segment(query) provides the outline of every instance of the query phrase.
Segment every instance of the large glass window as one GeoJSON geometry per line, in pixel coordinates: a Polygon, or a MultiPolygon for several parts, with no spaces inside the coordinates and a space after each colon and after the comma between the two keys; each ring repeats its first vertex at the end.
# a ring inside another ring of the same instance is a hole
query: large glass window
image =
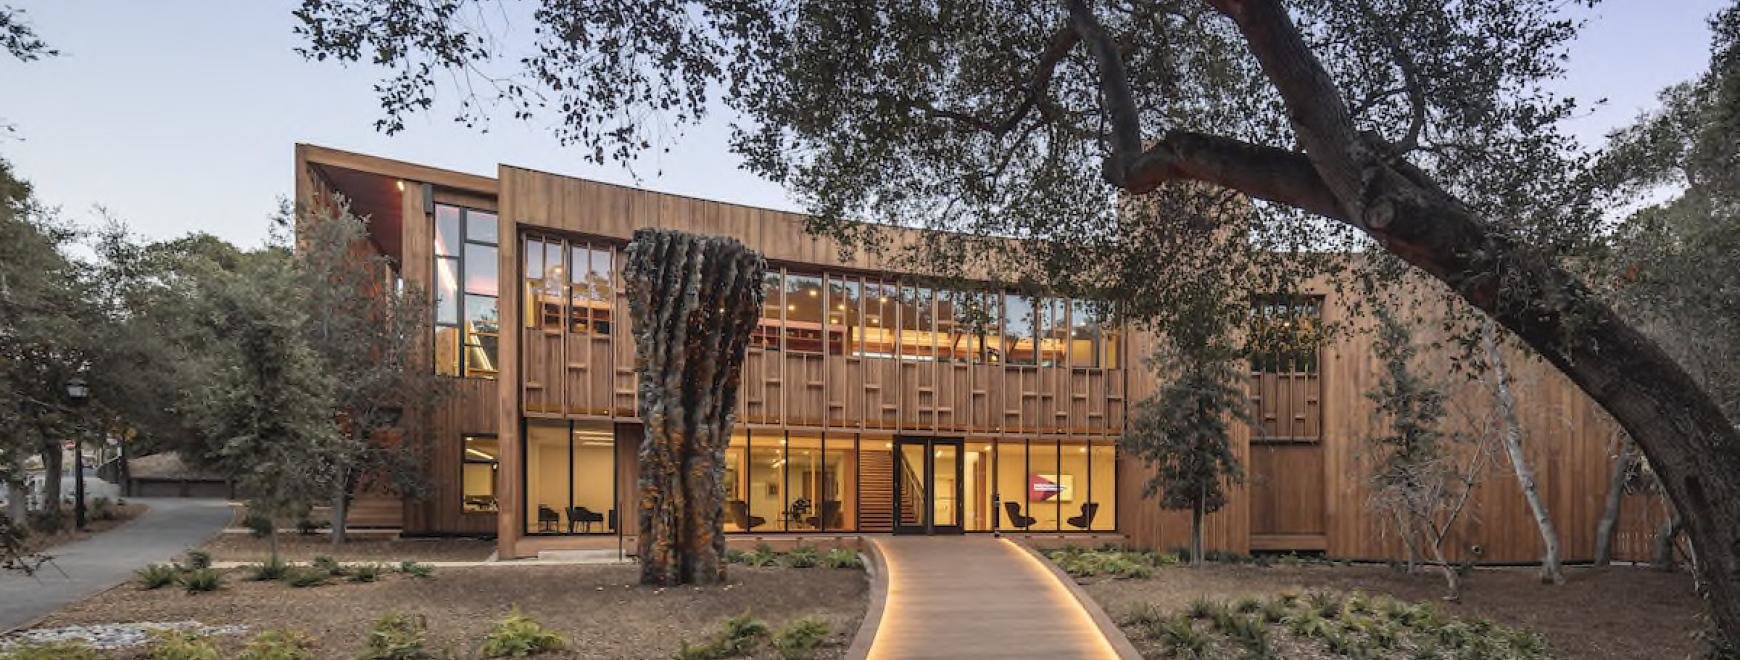
{"type": "Polygon", "coordinates": [[[499,443],[495,436],[464,436],[462,440],[462,510],[466,512],[497,512],[498,508],[499,443]]]}
{"type": "Polygon", "coordinates": [[[996,476],[996,494],[1001,503],[1002,509],[996,512],[999,529],[1034,529],[1032,505],[1028,500],[1027,443],[1023,438],[1003,438],[996,441],[996,458],[995,462],[996,476]]]}
{"type": "Polygon", "coordinates": [[[964,458],[962,491],[963,497],[963,524],[966,531],[990,531],[992,510],[992,466],[994,462],[994,443],[987,442],[965,442],[964,447],[964,458]]]}
{"type": "Polygon", "coordinates": [[[818,435],[794,434],[787,437],[785,463],[785,489],[788,499],[785,507],[788,529],[792,531],[818,531],[824,522],[823,513],[824,487],[822,469],[822,438],[818,435]]]}
{"type": "Polygon", "coordinates": [[[613,429],[608,423],[527,421],[525,434],[526,490],[526,533],[531,534],[561,534],[614,533],[620,523],[616,502],[616,453],[613,429]]]}
{"type": "Polygon", "coordinates": [[[933,360],[934,350],[934,314],[931,289],[924,287],[905,286],[900,288],[900,307],[898,311],[900,318],[899,352],[902,359],[911,360],[933,360]]]}
{"type": "Polygon", "coordinates": [[[499,295],[498,218],[494,213],[440,204],[435,207],[434,227],[435,367],[438,374],[492,379],[496,378],[500,323],[497,301],[499,295]]]}
{"type": "Polygon", "coordinates": [[[938,360],[979,364],[986,361],[986,346],[988,327],[995,323],[987,305],[988,297],[976,292],[938,291],[936,321],[939,344],[937,350],[938,360]]]}
{"type": "Polygon", "coordinates": [[[1093,474],[1089,444],[1085,439],[1066,439],[1059,442],[1058,469],[1056,480],[1060,491],[1057,499],[1060,510],[1061,529],[1065,531],[1089,531],[1099,514],[1099,506],[1090,495],[1093,474]]]}
{"type": "Polygon", "coordinates": [[[1076,475],[1063,473],[1059,466],[1058,441],[1052,440],[1030,439],[1028,443],[1028,476],[1026,499],[1031,511],[1030,515],[1036,519],[1032,529],[1050,531],[1060,529],[1063,502],[1075,500],[1074,481],[1076,475]]]}
{"type": "Polygon", "coordinates": [[[1039,326],[1038,319],[1038,311],[1035,307],[1033,299],[1023,295],[1012,293],[1003,296],[1005,303],[1002,318],[1004,363],[1014,365],[1037,365],[1036,330],[1039,326]]]}
{"type": "Polygon", "coordinates": [[[822,483],[817,517],[823,531],[850,531],[857,529],[857,475],[858,469],[856,437],[850,434],[828,434],[824,436],[823,469],[822,483]]]}
{"type": "Polygon", "coordinates": [[[1070,330],[1068,320],[1067,301],[1062,299],[1045,298],[1040,300],[1040,313],[1035,315],[1036,335],[1038,337],[1039,355],[1038,361],[1041,366],[1065,366],[1065,348],[1070,330]]]}
{"type": "Polygon", "coordinates": [[[1097,511],[1091,518],[1089,529],[1093,531],[1114,531],[1117,526],[1117,499],[1116,495],[1117,477],[1117,448],[1114,440],[1091,442],[1089,449],[1089,501],[1096,505],[1097,511]]]}
{"type": "Polygon", "coordinates": [[[786,350],[809,353],[822,353],[822,323],[823,287],[821,278],[813,275],[789,274],[785,279],[785,320],[783,325],[786,350]]]}
{"type": "Polygon", "coordinates": [[[828,352],[833,355],[857,355],[862,348],[861,333],[860,297],[861,283],[857,277],[829,276],[827,280],[828,330],[828,352]]]}
{"type": "Polygon", "coordinates": [[[765,275],[763,287],[764,302],[759,320],[751,335],[750,346],[769,350],[780,350],[780,334],[785,311],[783,299],[783,276],[777,269],[770,269],[765,275]]]}
{"type": "Polygon", "coordinates": [[[785,474],[787,459],[784,434],[777,431],[750,431],[749,465],[749,491],[747,499],[751,515],[763,517],[767,522],[763,530],[786,531],[792,518],[787,506],[787,485],[785,474]]]}
{"type": "Polygon", "coordinates": [[[754,516],[749,512],[749,502],[750,482],[747,468],[748,464],[749,439],[748,432],[739,430],[731,438],[726,453],[726,464],[725,487],[726,493],[724,529],[728,532],[743,532],[761,529],[766,525],[766,518],[754,516]]]}
{"type": "Polygon", "coordinates": [[[571,243],[569,247],[570,258],[568,263],[572,294],[569,331],[576,334],[609,335],[612,328],[611,315],[614,293],[612,285],[612,253],[609,246],[580,243],[571,243]]]}
{"type": "Polygon", "coordinates": [[[860,353],[860,357],[876,357],[887,358],[895,356],[894,332],[898,329],[899,318],[898,291],[895,285],[866,280],[864,284],[864,346],[860,353]]]}

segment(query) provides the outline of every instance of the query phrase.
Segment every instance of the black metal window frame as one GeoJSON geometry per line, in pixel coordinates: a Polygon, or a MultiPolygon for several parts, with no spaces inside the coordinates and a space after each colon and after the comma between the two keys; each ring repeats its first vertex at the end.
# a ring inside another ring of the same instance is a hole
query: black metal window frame
{"type": "MultiPolygon", "coordinates": [[[[499,223],[499,213],[493,211],[445,203],[435,203],[430,206],[431,247],[440,245],[438,233],[440,208],[454,208],[458,213],[458,247],[456,254],[444,255],[431,248],[432,280],[439,277],[442,261],[453,262],[456,279],[453,300],[447,302],[454,314],[455,323],[441,322],[442,308],[433,309],[433,326],[438,333],[441,328],[452,328],[458,335],[457,372],[453,377],[495,380],[496,375],[472,375],[468,360],[474,337],[488,336],[497,338],[496,368],[499,372],[499,339],[503,316],[500,309],[501,274],[498,269],[495,295],[467,293],[465,285],[468,274],[466,248],[468,244],[494,248],[499,258],[500,242],[499,227],[495,243],[471,239],[469,225],[472,213],[481,213],[496,217],[499,223]],[[493,333],[475,333],[467,330],[466,311],[467,297],[486,298],[496,301],[497,331],[493,333]]],[[[443,366],[438,363],[433,367],[438,370],[443,366]]],[[[481,341],[474,345],[481,346],[481,341]]]]}
{"type": "MultiPolygon", "coordinates": [[[[854,507],[851,525],[838,529],[829,527],[825,516],[820,515],[820,506],[816,506],[817,530],[795,530],[796,533],[855,532],[862,525],[861,514],[862,509],[861,486],[862,482],[861,435],[856,432],[831,434],[838,439],[842,436],[852,436],[849,443],[853,456],[852,479],[852,489],[854,507]]],[[[781,498],[784,510],[789,510],[791,503],[789,483],[791,463],[789,441],[790,431],[761,429],[762,435],[777,434],[786,459],[780,467],[781,498]]],[[[754,473],[752,453],[757,429],[743,428],[744,443],[740,469],[741,479],[753,482],[754,473]]],[[[827,455],[830,434],[826,431],[818,431],[820,446],[817,464],[822,475],[824,489],[828,472],[827,455]]],[[[757,513],[754,506],[754,498],[746,493],[744,499],[746,515],[753,516],[757,513]]],[[[778,533],[794,532],[782,515],[779,521],[778,533]]],[[[726,533],[729,534],[759,534],[768,532],[746,529],[726,533]]],[[[827,501],[825,495],[819,501],[827,501]]]]}
{"type": "MultiPolygon", "coordinates": [[[[557,532],[534,531],[536,520],[530,517],[530,489],[526,487],[530,465],[527,452],[529,441],[527,430],[531,419],[522,417],[520,424],[519,442],[520,450],[520,482],[521,486],[520,517],[521,534],[527,536],[612,536],[621,534],[625,518],[623,513],[618,481],[620,474],[620,450],[614,424],[610,424],[612,439],[610,476],[611,510],[616,512],[616,529],[610,529],[608,518],[604,529],[592,532],[580,532],[564,531],[561,525],[557,525],[557,532]]],[[[574,460],[574,433],[576,419],[561,420],[566,431],[567,453],[566,469],[567,503],[564,511],[571,511],[574,506],[575,465],[574,460]]]]}

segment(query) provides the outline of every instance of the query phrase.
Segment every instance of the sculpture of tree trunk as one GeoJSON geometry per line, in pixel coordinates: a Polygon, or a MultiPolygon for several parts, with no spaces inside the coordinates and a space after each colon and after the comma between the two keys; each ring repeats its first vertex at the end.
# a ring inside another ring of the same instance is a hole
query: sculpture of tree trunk
{"type": "Polygon", "coordinates": [[[734,239],[655,229],[639,229],[627,249],[625,276],[636,351],[640,415],[646,428],[639,450],[638,546],[643,584],[660,585],[719,582],[724,580],[723,485],[724,453],[728,444],[747,343],[762,306],[763,258],[734,239]]]}

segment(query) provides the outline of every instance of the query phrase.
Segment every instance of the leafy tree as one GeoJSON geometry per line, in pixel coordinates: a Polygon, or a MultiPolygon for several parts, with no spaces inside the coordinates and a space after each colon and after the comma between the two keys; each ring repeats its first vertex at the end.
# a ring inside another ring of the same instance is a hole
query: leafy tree
{"type": "Polygon", "coordinates": [[[206,264],[193,280],[187,303],[206,331],[200,351],[189,354],[199,364],[200,380],[185,385],[187,400],[183,406],[199,431],[205,460],[233,478],[248,499],[250,510],[273,520],[272,555],[277,558],[276,527],[298,518],[333,492],[331,461],[345,439],[334,414],[336,385],[308,340],[306,312],[293,303],[305,294],[288,251],[272,247],[246,256],[233,271],[206,264]]]}
{"type": "MultiPolygon", "coordinates": [[[[333,385],[333,401],[344,438],[325,459],[334,473],[329,477],[333,486],[331,535],[334,544],[342,542],[351,499],[366,479],[381,479],[404,495],[417,497],[425,485],[429,437],[426,422],[449,384],[418,361],[428,352],[427,324],[432,315],[427,295],[413,287],[395,286],[387,259],[370,245],[365,221],[350,212],[346,201],[334,207],[302,211],[294,217],[298,240],[295,262],[306,320],[305,338],[333,385]]],[[[292,217],[287,210],[280,217],[280,226],[288,228],[292,217]]]]}
{"type": "Polygon", "coordinates": [[[1410,328],[1387,309],[1380,308],[1376,313],[1379,324],[1374,350],[1384,366],[1378,382],[1366,395],[1374,404],[1381,432],[1366,439],[1371,466],[1372,506],[1391,517],[1408,553],[1408,571],[1413,571],[1422,552],[1430,552],[1432,563],[1440,567],[1447,582],[1448,600],[1459,598],[1458,574],[1445,557],[1444,544],[1476,485],[1487,451],[1477,446],[1471,451],[1455,452],[1451,447],[1465,439],[1441,430],[1447,413],[1444,387],[1418,374],[1414,364],[1418,351],[1410,328]]]}
{"type": "Polygon", "coordinates": [[[10,164],[0,160],[0,465],[12,496],[11,516],[21,519],[26,496],[23,463],[29,454],[39,454],[45,467],[44,507],[58,507],[62,460],[61,443],[76,427],[80,417],[65,404],[65,382],[81,371],[85,361],[87,318],[79,266],[65,253],[78,235],[33,201],[30,185],[16,176],[10,164]]]}
{"type": "MultiPolygon", "coordinates": [[[[1244,293],[1289,290],[1276,284],[1343,261],[1280,259],[1304,249],[1371,247],[1447,285],[1438,289],[1493,317],[1607,409],[1648,455],[1707,561],[1716,618],[1727,631],[1740,634],[1740,432],[1683,368],[1579,278],[1569,265],[1603,226],[1589,199],[1580,148],[1558,129],[1576,106],[1547,92],[1542,82],[1562,74],[1563,51],[1579,27],[1558,0],[1141,0],[1123,3],[936,2],[882,7],[854,1],[547,0],[532,10],[530,43],[507,43],[488,0],[305,0],[296,12],[305,57],[377,64],[391,73],[377,86],[386,114],[379,128],[403,131],[405,115],[432,108],[438,87],[452,85],[461,121],[481,125],[495,108],[521,119],[550,114],[554,135],[598,160],[626,161],[715,108],[715,92],[739,116],[732,145],[752,170],[784,185],[811,208],[815,228],[878,250],[888,245],[854,218],[957,231],[914,246],[915,262],[937,270],[995,263],[1025,265],[1069,294],[1105,294],[1136,314],[1171,319],[1190,264],[1217,257],[1267,263],[1244,293]],[[1217,243],[1199,238],[1229,224],[1251,240],[1217,243]],[[972,236],[1035,238],[1012,247],[972,236]],[[1258,200],[1250,214],[1238,213],[1244,198],[1258,200]]],[[[1718,53],[1733,43],[1733,32],[1719,29],[1718,53]]]]}
{"type": "Polygon", "coordinates": [[[1128,454],[1148,464],[1155,471],[1144,487],[1144,497],[1160,496],[1160,505],[1167,509],[1191,511],[1192,530],[1191,559],[1193,567],[1203,564],[1203,518],[1226,505],[1225,481],[1242,482],[1242,468],[1231,447],[1232,420],[1252,423],[1248,400],[1242,386],[1240,364],[1243,353],[1228,337],[1230,321],[1240,310],[1204,292],[1192,310],[1167,328],[1164,350],[1151,359],[1164,384],[1152,395],[1137,404],[1119,444],[1128,454]]]}

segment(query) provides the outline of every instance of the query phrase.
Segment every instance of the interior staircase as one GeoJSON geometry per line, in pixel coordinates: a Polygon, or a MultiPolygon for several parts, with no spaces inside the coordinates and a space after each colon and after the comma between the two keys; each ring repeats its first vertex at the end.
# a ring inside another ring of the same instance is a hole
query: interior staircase
{"type": "Polygon", "coordinates": [[[893,530],[893,473],[892,452],[867,450],[860,455],[860,530],[869,533],[887,533],[893,530]]]}

